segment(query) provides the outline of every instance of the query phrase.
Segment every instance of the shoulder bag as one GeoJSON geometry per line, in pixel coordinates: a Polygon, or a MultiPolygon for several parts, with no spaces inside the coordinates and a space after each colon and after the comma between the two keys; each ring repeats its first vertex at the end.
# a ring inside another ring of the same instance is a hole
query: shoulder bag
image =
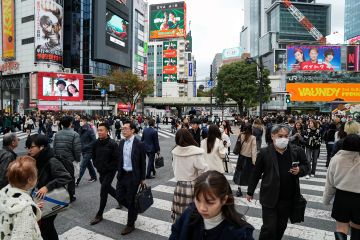
{"type": "Polygon", "coordinates": [[[143,213],[149,208],[150,208],[154,201],[153,200],[152,192],[151,191],[151,187],[149,187],[145,185],[140,185],[138,189],[138,191],[135,197],[135,206],[138,211],[138,213],[143,213]]]}
{"type": "Polygon", "coordinates": [[[235,155],[239,155],[241,151],[242,147],[243,144],[245,140],[245,138],[243,142],[241,142],[241,134],[240,134],[236,142],[235,146],[233,150],[233,152],[235,155]]]}

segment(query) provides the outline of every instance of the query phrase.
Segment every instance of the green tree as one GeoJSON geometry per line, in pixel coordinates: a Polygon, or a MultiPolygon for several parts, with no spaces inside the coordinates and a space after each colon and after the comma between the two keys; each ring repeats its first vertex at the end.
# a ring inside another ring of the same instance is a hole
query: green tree
{"type": "Polygon", "coordinates": [[[115,85],[115,91],[110,93],[119,100],[127,103],[128,101],[132,105],[136,104],[139,98],[145,97],[153,92],[153,80],[144,81],[140,79],[138,75],[134,74],[131,70],[123,71],[119,70],[115,70],[108,76],[99,76],[95,78],[97,85],[100,89],[109,89],[110,84],[115,85]]]}
{"type": "MultiPolygon", "coordinates": [[[[259,97],[260,83],[257,76],[257,65],[254,63],[249,64],[244,61],[227,64],[222,66],[218,74],[217,79],[218,79],[217,84],[216,92],[215,94],[218,100],[218,103],[222,103],[230,99],[238,103],[239,110],[240,114],[243,115],[245,110],[251,107],[255,107],[259,102],[259,97]]],[[[262,99],[264,103],[269,101],[271,92],[270,81],[268,78],[269,74],[269,70],[264,70],[262,74],[263,74],[263,90],[262,99]]]]}
{"type": "Polygon", "coordinates": [[[210,97],[211,95],[211,90],[203,91],[205,90],[197,89],[197,97],[210,97]]]}

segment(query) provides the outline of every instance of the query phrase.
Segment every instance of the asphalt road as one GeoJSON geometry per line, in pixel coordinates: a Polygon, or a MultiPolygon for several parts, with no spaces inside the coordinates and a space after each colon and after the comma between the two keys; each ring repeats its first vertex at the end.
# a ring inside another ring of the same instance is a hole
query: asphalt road
{"type": "MultiPolygon", "coordinates": [[[[121,236],[120,233],[125,225],[127,217],[126,209],[116,210],[116,201],[109,196],[104,215],[104,220],[98,224],[90,227],[89,221],[94,217],[98,209],[100,186],[99,182],[91,183],[87,182],[88,175],[87,171],[79,186],[76,190],[76,194],[77,200],[73,203],[69,209],[59,214],[55,222],[56,228],[62,240],[98,240],[123,239],[167,239],[171,231],[171,224],[170,211],[173,191],[176,184],[173,179],[173,174],[171,166],[171,158],[170,151],[175,146],[174,135],[170,133],[170,126],[163,126],[159,134],[161,153],[165,160],[165,166],[157,170],[157,175],[155,179],[151,180],[147,180],[147,184],[151,186],[154,199],[154,203],[152,207],[143,214],[139,215],[136,225],[136,230],[128,236],[121,236]]],[[[331,207],[325,206],[321,203],[322,194],[324,189],[326,170],[325,166],[326,154],[325,146],[322,146],[318,165],[317,175],[309,180],[301,179],[301,189],[302,193],[308,202],[305,217],[305,222],[300,224],[289,224],[283,239],[292,240],[296,239],[321,240],[334,239],[333,234],[335,227],[335,221],[330,217],[331,211],[331,207]]],[[[262,222],[261,217],[261,206],[257,200],[247,204],[244,198],[236,198],[236,204],[237,210],[246,215],[247,219],[255,228],[255,239],[257,239],[262,222]]],[[[15,152],[21,154],[25,154],[24,143],[24,138],[15,152]]],[[[226,174],[234,192],[237,187],[232,181],[232,174],[226,174]]],[[[236,156],[231,155],[230,158],[233,163],[236,164],[236,156]]],[[[232,136],[232,142],[235,142],[237,136],[232,136]]],[[[112,185],[116,186],[116,177],[112,185]]],[[[254,196],[258,200],[258,194],[254,196]]]]}

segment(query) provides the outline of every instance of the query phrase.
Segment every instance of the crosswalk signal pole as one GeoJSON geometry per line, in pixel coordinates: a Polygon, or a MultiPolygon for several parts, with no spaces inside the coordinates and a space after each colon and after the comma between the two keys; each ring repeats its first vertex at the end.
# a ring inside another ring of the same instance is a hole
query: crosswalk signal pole
{"type": "MultiPolygon", "coordinates": [[[[213,109],[211,108],[213,108],[212,104],[213,100],[213,86],[211,86],[211,90],[210,93],[211,91],[210,95],[211,93],[210,98],[210,114],[211,120],[213,115],[212,112],[213,114],[213,109]]],[[[212,81],[212,65],[210,65],[210,81],[212,81]]]]}

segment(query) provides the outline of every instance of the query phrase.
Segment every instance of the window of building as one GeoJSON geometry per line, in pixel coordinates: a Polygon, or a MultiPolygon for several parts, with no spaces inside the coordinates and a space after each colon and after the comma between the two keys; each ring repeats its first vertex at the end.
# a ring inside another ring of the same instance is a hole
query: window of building
{"type": "Polygon", "coordinates": [[[23,17],[21,21],[23,23],[29,22],[34,20],[34,15],[30,15],[30,16],[23,17]]]}
{"type": "Polygon", "coordinates": [[[22,39],[22,45],[24,45],[34,43],[34,37],[29,37],[31,38],[22,39]]]}

